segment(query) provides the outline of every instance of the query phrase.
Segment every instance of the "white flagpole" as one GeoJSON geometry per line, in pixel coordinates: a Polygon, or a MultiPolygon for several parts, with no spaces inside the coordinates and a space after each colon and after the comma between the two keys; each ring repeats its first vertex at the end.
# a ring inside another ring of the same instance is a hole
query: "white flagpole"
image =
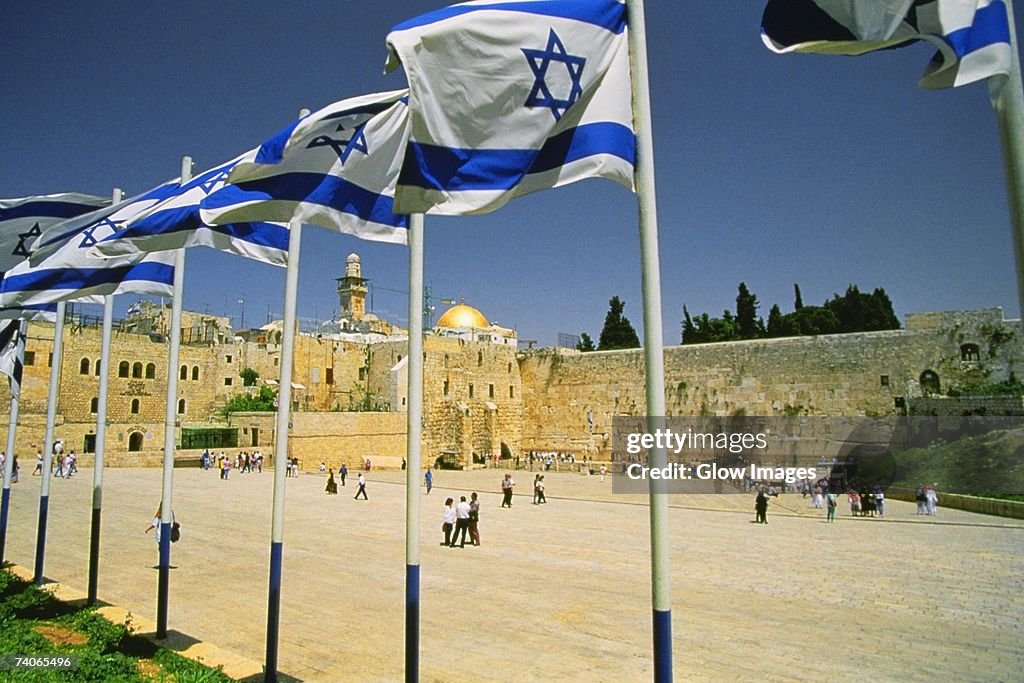
{"type": "Polygon", "coordinates": [[[44,577],[44,565],[49,496],[51,480],[52,455],[63,351],[63,337],[66,302],[62,300],[57,303],[57,309],[52,350],[50,379],[43,447],[43,464],[37,532],[37,540],[34,573],[34,583],[41,584],[44,577]]]}
{"type": "MultiPolygon", "coordinates": [[[[171,532],[173,521],[173,473],[175,449],[177,396],[179,369],[181,326],[185,261],[185,248],[175,251],[170,329],[168,330],[169,344],[166,395],[163,471],[160,511],[160,524],[156,638],[163,639],[167,637],[171,532]]],[[[180,184],[184,184],[192,178],[192,160],[190,156],[183,156],[181,162],[180,184]]]]}
{"type": "MultiPolygon", "coordinates": [[[[1024,93],[1016,35],[1012,0],[1007,0],[1006,5],[1008,17],[1011,52],[1011,67],[1007,80],[999,83],[1001,90],[993,99],[993,106],[997,115],[1004,158],[1004,165],[1010,209],[1020,312],[1024,321],[1024,93]]],[[[990,88],[998,83],[990,78],[990,88]]]]}
{"type": "Polygon", "coordinates": [[[291,404],[291,387],[294,345],[299,262],[301,238],[301,222],[296,220],[289,224],[289,238],[282,337],[274,464],[271,553],[270,558],[265,670],[265,682],[276,683],[279,639],[280,607],[283,549],[284,503],[288,449],[288,438],[291,404]]]}
{"type": "Polygon", "coordinates": [[[423,315],[424,311],[423,252],[424,214],[413,214],[409,216],[408,237],[409,261],[409,320],[407,421],[406,562],[406,632],[405,681],[412,683],[419,680],[419,618],[420,596],[420,502],[419,483],[421,464],[421,441],[423,410],[423,368],[424,364],[423,315]]]}
{"type": "MultiPolygon", "coordinates": [[[[87,604],[92,605],[97,603],[102,497],[102,483],[104,471],[107,413],[107,406],[110,366],[110,354],[113,312],[113,295],[106,295],[104,299],[101,345],[100,376],[97,403],[97,416],[93,476],[93,487],[87,599],[87,604]]],[[[123,199],[122,189],[113,189],[112,198],[114,205],[123,199]]]]}
{"type": "MultiPolygon", "coordinates": [[[[638,198],[642,270],[644,336],[648,430],[653,431],[664,426],[665,400],[663,341],[657,218],[654,174],[653,145],[643,0],[628,0],[627,5],[634,125],[636,136],[636,164],[635,179],[638,198]]],[[[667,521],[668,503],[664,481],[651,479],[649,491],[653,627],[654,681],[668,683],[673,677],[669,540],[667,521]]],[[[667,465],[667,455],[664,447],[649,450],[649,467],[660,468],[667,465]]]]}
{"type": "MultiPolygon", "coordinates": [[[[7,528],[10,498],[10,488],[12,481],[16,431],[19,413],[20,397],[12,394],[9,417],[9,425],[3,472],[3,487],[0,496],[0,566],[5,559],[6,532],[7,528]]],[[[21,320],[19,327],[19,334],[23,340],[27,332],[27,321],[21,320]]],[[[24,356],[24,342],[18,342],[18,360],[23,364],[24,356]]]]}

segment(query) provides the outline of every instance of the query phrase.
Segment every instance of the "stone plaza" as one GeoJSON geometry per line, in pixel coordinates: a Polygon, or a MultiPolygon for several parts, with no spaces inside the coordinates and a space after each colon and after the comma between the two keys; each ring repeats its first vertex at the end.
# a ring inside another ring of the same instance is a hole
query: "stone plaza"
{"type": "MultiPolygon", "coordinates": [[[[796,493],[771,500],[767,526],[753,524],[753,496],[748,494],[672,495],[670,513],[674,659],[677,680],[1019,680],[1024,662],[1024,522],[943,509],[936,518],[916,516],[913,504],[890,501],[885,519],[851,518],[844,501],[836,524],[796,493]]],[[[651,679],[649,524],[645,497],[612,493],[610,479],[563,472],[546,472],[548,504],[531,505],[532,472],[516,471],[517,492],[512,509],[500,508],[499,470],[436,472],[432,494],[422,496],[421,681],[485,680],[643,681],[651,679]],[[481,546],[452,549],[440,546],[443,500],[474,492],[481,495],[481,546]]],[[[325,476],[306,472],[287,481],[279,671],[285,681],[392,681],[403,679],[405,490],[403,471],[374,472],[368,478],[369,501],[354,500],[354,471],[338,496],[324,495],[325,476]]],[[[213,470],[175,469],[174,510],[183,538],[173,546],[169,616],[170,642],[242,679],[259,680],[265,649],[272,473],[238,474],[223,482],[213,470]]],[[[99,599],[128,611],[142,632],[151,629],[156,610],[157,556],[153,535],[143,533],[159,501],[161,470],[154,468],[109,468],[104,472],[99,599]]],[[[92,471],[84,470],[72,479],[53,481],[45,572],[47,579],[84,592],[87,578],[92,471]]],[[[13,485],[7,560],[23,567],[33,567],[40,479],[23,471],[21,482],[13,485]]]]}

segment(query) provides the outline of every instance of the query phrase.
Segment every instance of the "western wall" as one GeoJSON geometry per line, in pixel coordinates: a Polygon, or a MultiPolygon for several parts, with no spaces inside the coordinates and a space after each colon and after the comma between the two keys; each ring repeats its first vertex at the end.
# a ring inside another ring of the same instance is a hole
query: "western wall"
{"type": "MultiPolygon", "coordinates": [[[[946,398],[964,383],[994,383],[1016,378],[1024,360],[1019,321],[1005,321],[1000,308],[982,310],[908,315],[902,330],[667,347],[665,351],[666,397],[668,415],[827,415],[962,414],[974,409],[1022,413],[1020,399],[946,398]]],[[[492,326],[480,312],[462,303],[446,312],[425,340],[423,462],[450,459],[466,465],[489,455],[518,456],[530,450],[570,452],[603,460],[611,459],[612,416],[646,414],[643,350],[582,353],[562,348],[518,349],[514,331],[492,326]]],[[[300,459],[303,467],[357,465],[369,456],[378,466],[399,466],[405,452],[407,340],[402,331],[369,315],[360,321],[343,315],[363,304],[351,305],[353,277],[339,279],[343,318],[337,326],[296,336],[292,385],[292,410],[289,455],[300,459]]],[[[238,393],[255,393],[264,384],[276,390],[280,361],[280,324],[234,333],[225,319],[188,312],[184,319],[176,406],[178,458],[195,457],[205,444],[217,453],[259,449],[268,457],[274,453],[276,423],[272,412],[221,414],[227,400],[238,393]],[[260,377],[253,386],[245,386],[239,372],[251,367],[260,377]]],[[[168,349],[165,307],[151,304],[119,324],[113,336],[109,375],[105,462],[111,466],[160,464],[163,450],[168,349]]],[[[88,465],[95,446],[99,377],[100,329],[96,322],[72,317],[65,328],[56,435],[88,465]]],[[[34,322],[29,326],[17,445],[23,467],[42,444],[54,326],[34,322]]],[[[10,397],[4,382],[0,409],[7,411],[10,397]]]]}

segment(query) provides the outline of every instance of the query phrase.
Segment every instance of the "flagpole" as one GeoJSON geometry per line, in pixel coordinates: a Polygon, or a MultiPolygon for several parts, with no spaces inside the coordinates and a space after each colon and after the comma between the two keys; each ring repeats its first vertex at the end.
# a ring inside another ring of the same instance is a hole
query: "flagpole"
{"type": "MultiPolygon", "coordinates": [[[[664,365],[659,253],[653,153],[653,142],[643,0],[628,0],[627,8],[634,125],[636,136],[636,166],[635,179],[638,198],[642,270],[644,337],[648,431],[664,426],[665,404],[664,365]]],[[[673,679],[669,537],[667,524],[668,504],[664,481],[651,479],[649,487],[654,673],[654,681],[668,683],[673,679]]],[[[649,450],[649,467],[660,468],[667,466],[667,455],[664,447],[649,450]]]]}
{"type": "MultiPolygon", "coordinates": [[[[185,262],[185,248],[175,250],[170,330],[168,330],[169,342],[164,433],[164,449],[160,520],[156,638],[163,639],[167,637],[169,594],[171,531],[173,520],[173,469],[174,465],[177,407],[182,309],[185,262]]],[[[183,155],[181,162],[180,182],[183,186],[192,176],[192,157],[183,155]]]]}
{"type": "MultiPolygon", "coordinates": [[[[104,301],[101,346],[101,365],[97,405],[97,419],[93,475],[93,487],[87,604],[94,605],[97,601],[100,543],[102,496],[106,434],[108,394],[113,311],[113,295],[106,295],[104,301]]],[[[120,201],[120,190],[115,190],[115,203],[120,201]]]]}
{"type": "MultiPolygon", "coordinates": [[[[113,312],[113,296],[104,296],[104,302],[101,345],[100,374],[97,403],[97,419],[95,441],[93,476],[93,486],[88,578],[87,604],[92,605],[97,603],[102,501],[102,484],[104,469],[107,415],[107,405],[110,369],[110,354],[113,312]]],[[[116,204],[122,200],[124,194],[120,188],[115,188],[112,193],[112,203],[116,204]]]]}
{"type": "Polygon", "coordinates": [[[1024,95],[1012,4],[1012,0],[1007,0],[1006,5],[1009,29],[1011,56],[1010,71],[1006,80],[996,85],[997,81],[990,77],[990,93],[994,85],[1002,87],[993,99],[993,107],[997,115],[1004,158],[1004,164],[1011,218],[1020,316],[1024,321],[1024,95]]]}
{"type": "Polygon", "coordinates": [[[36,584],[42,584],[44,576],[44,566],[45,548],[48,514],[49,493],[51,482],[51,472],[55,425],[63,351],[63,337],[66,302],[62,300],[57,303],[57,317],[55,322],[46,421],[44,435],[42,476],[39,506],[36,553],[33,579],[36,584]]]}
{"type": "Polygon", "coordinates": [[[406,635],[405,681],[413,683],[419,679],[420,550],[420,504],[419,482],[421,463],[421,446],[423,407],[423,368],[424,364],[423,315],[423,248],[424,214],[409,215],[408,238],[409,260],[409,321],[407,421],[406,540],[406,635]]]}
{"type": "Polygon", "coordinates": [[[284,503],[291,401],[291,388],[301,234],[302,223],[296,220],[289,223],[289,238],[281,351],[281,358],[275,445],[271,551],[270,555],[265,670],[265,682],[276,683],[279,639],[280,607],[283,549],[284,503]]]}
{"type": "MultiPolygon", "coordinates": [[[[10,498],[10,487],[12,482],[13,466],[15,451],[15,441],[20,402],[20,396],[15,396],[12,392],[9,416],[9,424],[3,472],[3,487],[0,496],[0,566],[5,560],[5,550],[10,498]]],[[[23,364],[24,356],[24,342],[19,342],[17,346],[18,362],[23,364]]],[[[21,320],[19,324],[19,334],[22,340],[27,333],[27,321],[21,320]]]]}

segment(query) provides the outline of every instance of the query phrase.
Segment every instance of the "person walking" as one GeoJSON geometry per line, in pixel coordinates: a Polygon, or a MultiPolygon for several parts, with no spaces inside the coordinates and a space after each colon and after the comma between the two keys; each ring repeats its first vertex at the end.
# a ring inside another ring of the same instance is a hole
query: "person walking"
{"type": "Polygon", "coordinates": [[[925,486],[926,511],[928,516],[937,516],[937,509],[938,497],[937,493],[932,485],[925,486]]]}
{"type": "Polygon", "coordinates": [[[426,491],[427,496],[431,492],[433,480],[432,470],[429,466],[424,476],[426,491]]]}
{"type": "Polygon", "coordinates": [[[546,504],[545,489],[544,475],[540,475],[540,476],[536,484],[537,504],[546,504]]]}
{"type": "Polygon", "coordinates": [[[341,482],[341,484],[344,488],[348,472],[347,464],[343,463],[339,471],[341,482]]]}
{"type": "Polygon", "coordinates": [[[358,499],[361,494],[364,500],[368,500],[365,487],[366,480],[362,472],[360,472],[357,479],[358,487],[357,493],[353,499],[358,499]]]}
{"type": "Polygon", "coordinates": [[[43,461],[43,457],[41,451],[37,449],[36,458],[36,462],[34,472],[33,470],[32,476],[36,476],[37,472],[41,477],[42,473],[43,461]]]}
{"type": "Polygon", "coordinates": [[[456,526],[450,542],[449,547],[455,548],[461,532],[460,548],[464,547],[469,524],[470,508],[465,496],[461,496],[459,504],[455,507],[456,515],[456,526]]]}
{"type": "Polygon", "coordinates": [[[510,473],[506,473],[501,483],[501,487],[503,495],[503,501],[501,507],[505,507],[512,508],[512,501],[513,489],[515,484],[510,473]]]}
{"type": "Polygon", "coordinates": [[[829,522],[834,522],[835,520],[837,504],[837,494],[830,489],[826,494],[827,520],[829,522]]]}
{"type": "Polygon", "coordinates": [[[878,517],[884,517],[884,507],[885,495],[880,485],[876,485],[874,488],[873,496],[878,517]]]}
{"type": "Polygon", "coordinates": [[[448,497],[445,502],[445,508],[443,514],[443,519],[442,530],[444,534],[444,540],[440,545],[447,546],[451,544],[451,535],[455,526],[457,514],[456,510],[453,506],[454,502],[453,498],[448,497]]]}
{"type": "Polygon", "coordinates": [[[480,546],[479,519],[480,504],[477,493],[473,491],[469,505],[469,515],[468,530],[472,545],[476,546],[480,546]]]}
{"type": "Polygon", "coordinates": [[[337,484],[334,478],[333,469],[328,469],[328,478],[327,483],[325,488],[325,492],[329,495],[337,495],[338,491],[337,488],[337,484]]]}
{"type": "Polygon", "coordinates": [[[535,478],[533,484],[533,499],[532,504],[538,504],[539,493],[538,495],[539,487],[538,485],[540,480],[541,475],[539,474],[535,474],[535,478]]]}

